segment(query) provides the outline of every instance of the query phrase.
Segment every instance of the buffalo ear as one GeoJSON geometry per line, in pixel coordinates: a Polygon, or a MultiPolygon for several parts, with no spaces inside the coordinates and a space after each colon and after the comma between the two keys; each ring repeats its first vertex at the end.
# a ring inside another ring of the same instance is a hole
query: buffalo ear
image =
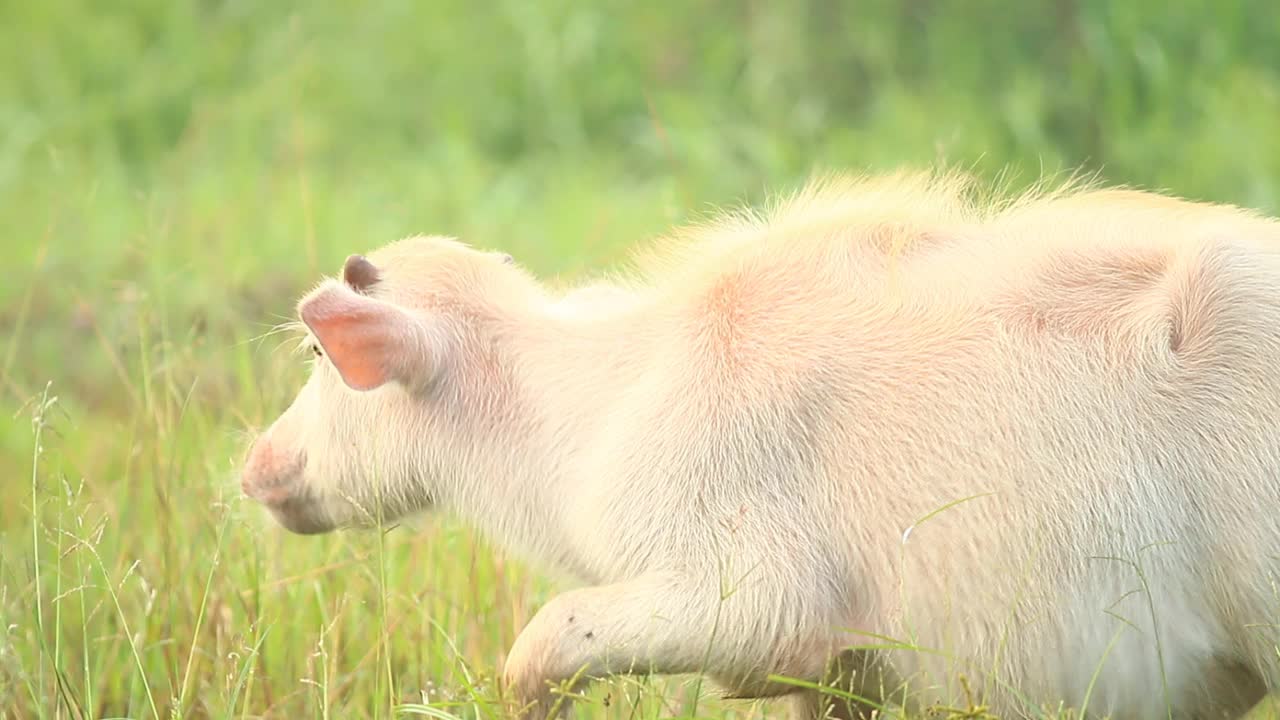
{"type": "Polygon", "coordinates": [[[307,295],[298,305],[299,316],[316,338],[326,355],[346,384],[353,389],[361,391],[373,390],[391,381],[413,386],[429,383],[438,361],[438,351],[423,321],[397,305],[360,294],[347,286],[330,281],[307,295]]]}

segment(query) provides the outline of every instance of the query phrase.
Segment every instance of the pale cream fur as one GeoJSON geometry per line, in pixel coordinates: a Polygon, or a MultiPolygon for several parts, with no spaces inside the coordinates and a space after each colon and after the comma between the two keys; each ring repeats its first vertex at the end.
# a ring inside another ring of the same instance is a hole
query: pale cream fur
{"type": "MultiPolygon", "coordinates": [[[[959,175],[904,173],[877,178],[828,178],[763,212],[726,215],[675,234],[625,276],[564,294],[551,292],[517,266],[448,238],[412,238],[369,254],[382,276],[369,295],[408,311],[415,332],[412,352],[415,380],[357,393],[324,358],[290,409],[260,437],[245,468],[245,490],[271,499],[278,519],[301,532],[320,532],[437,507],[459,515],[512,550],[582,583],[547,602],[522,632],[507,657],[504,684],[538,716],[548,710],[547,682],[619,672],[708,673],[736,697],[774,697],[795,689],[770,674],[818,682],[838,655],[856,671],[846,690],[918,711],[933,702],[963,704],[960,676],[1003,718],[1033,715],[1020,698],[1124,718],[1234,718],[1280,683],[1280,618],[1280,223],[1254,213],[1126,190],[1073,187],[986,201],[959,175]],[[883,649],[841,652],[868,643],[883,649]]],[[[328,279],[299,304],[368,300],[328,279]]],[[[796,693],[796,710],[817,715],[818,694],[796,693]]]]}

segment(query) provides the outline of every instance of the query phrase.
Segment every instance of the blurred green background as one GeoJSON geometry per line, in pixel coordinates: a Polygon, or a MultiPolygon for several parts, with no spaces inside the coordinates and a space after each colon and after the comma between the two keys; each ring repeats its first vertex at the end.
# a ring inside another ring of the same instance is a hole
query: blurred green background
{"type": "MultiPolygon", "coordinates": [[[[444,713],[490,716],[491,678],[514,634],[554,586],[446,519],[385,536],[289,537],[274,531],[239,499],[234,474],[247,429],[272,419],[302,379],[303,367],[269,330],[290,314],[295,297],[348,255],[417,232],[454,234],[478,245],[507,249],[552,283],[608,266],[635,244],[693,216],[795,187],[816,170],[886,170],[944,162],[1017,184],[1072,171],[1098,172],[1101,179],[1274,211],[1280,208],[1280,12],[1270,0],[943,2],[937,0],[647,3],[402,1],[287,3],[204,0],[0,3],[0,258],[0,458],[7,480],[0,518],[0,718],[104,716],[240,717],[383,716],[427,700],[444,713]]],[[[582,716],[647,717],[670,713],[773,713],[769,704],[716,704],[684,684],[622,685],[594,690],[582,716]]]]}

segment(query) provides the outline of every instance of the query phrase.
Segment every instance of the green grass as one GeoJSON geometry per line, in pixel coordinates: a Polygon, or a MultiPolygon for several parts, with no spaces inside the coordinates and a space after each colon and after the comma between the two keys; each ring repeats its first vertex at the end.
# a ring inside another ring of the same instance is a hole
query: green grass
{"type": "MultiPolygon", "coordinates": [[[[829,1],[660,3],[468,2],[273,3],[49,0],[0,6],[0,249],[0,460],[8,478],[0,519],[0,717],[391,717],[398,704],[423,702],[456,715],[494,717],[494,675],[516,632],[555,588],[542,576],[444,518],[412,530],[299,538],[275,529],[239,496],[235,471],[248,432],[284,408],[304,370],[267,330],[290,314],[295,297],[345,256],[418,231],[446,233],[512,252],[551,283],[607,266],[632,244],[709,209],[793,187],[815,169],[882,169],[942,160],[1020,182],[1081,168],[1115,181],[1280,211],[1280,17],[1266,0],[1233,3],[1075,0],[1016,3],[866,2],[855,11],[829,1]]],[[[760,714],[772,706],[720,703],[677,678],[669,682],[618,681],[590,692],[582,716],[645,719],[682,712],[760,714]]]]}

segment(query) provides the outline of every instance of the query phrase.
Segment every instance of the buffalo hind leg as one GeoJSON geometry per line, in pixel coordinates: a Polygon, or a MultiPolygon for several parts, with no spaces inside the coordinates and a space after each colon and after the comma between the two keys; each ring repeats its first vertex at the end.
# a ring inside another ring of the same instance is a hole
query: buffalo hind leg
{"type": "Polygon", "coordinates": [[[845,650],[838,655],[829,663],[826,678],[819,684],[835,692],[812,689],[801,690],[792,696],[792,715],[797,720],[869,720],[889,695],[888,676],[870,652],[862,650],[845,650]]]}
{"type": "MultiPolygon", "coordinates": [[[[1186,703],[1189,710],[1186,714],[1187,720],[1237,720],[1253,709],[1268,696],[1268,690],[1265,680],[1256,669],[1241,661],[1215,658],[1206,669],[1202,689],[1197,698],[1186,703]]],[[[1264,715],[1268,720],[1275,715],[1264,715]]]]}

